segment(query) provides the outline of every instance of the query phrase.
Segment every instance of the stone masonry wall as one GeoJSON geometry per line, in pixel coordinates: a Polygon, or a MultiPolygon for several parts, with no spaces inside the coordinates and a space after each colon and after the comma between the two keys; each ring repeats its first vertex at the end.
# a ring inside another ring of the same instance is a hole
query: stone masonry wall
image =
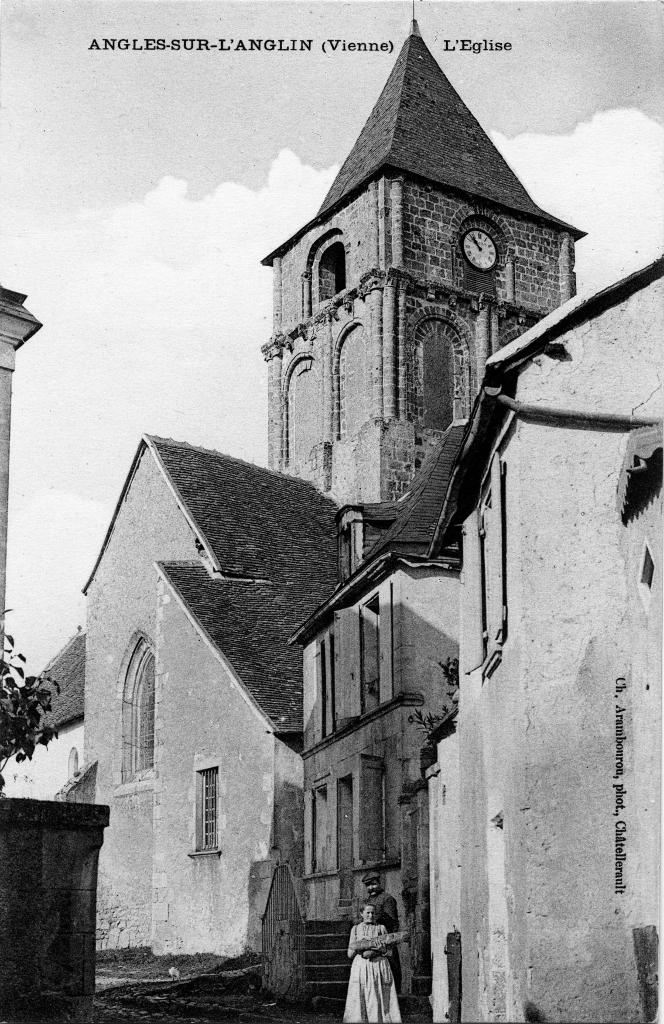
{"type": "Polygon", "coordinates": [[[561,304],[560,263],[560,250],[566,235],[563,231],[521,215],[501,210],[481,201],[471,201],[444,191],[437,187],[406,179],[404,186],[404,264],[406,269],[416,277],[463,288],[464,259],[461,247],[461,236],[468,227],[480,226],[489,231],[498,244],[497,297],[548,313],[561,304]],[[507,264],[512,261],[514,281],[513,293],[509,283],[507,264]]]}
{"type": "Polygon", "coordinates": [[[429,413],[436,403],[433,396],[425,409],[426,351],[442,336],[454,354],[439,352],[439,361],[449,366],[448,380],[442,381],[449,416],[466,418],[482,378],[487,357],[574,293],[573,242],[564,230],[409,179],[384,177],[373,183],[322,224],[310,229],[275,264],[275,334],[264,350],[270,362],[269,464],[310,480],[343,502],[387,500],[400,496],[411,481],[417,460],[408,431],[403,432],[404,446],[395,459],[394,449],[385,457],[381,448],[367,450],[368,425],[376,420],[414,423],[416,447],[434,440],[429,413]],[[478,226],[490,232],[499,250],[494,285],[470,284],[461,245],[465,231],[478,226]],[[342,242],[346,259],[346,290],[322,303],[318,283],[320,255],[342,242]],[[411,466],[405,488],[402,469],[411,466]],[[368,464],[381,464],[377,477],[368,464]],[[395,474],[390,476],[386,466],[394,461],[395,474]],[[321,444],[329,454],[321,459],[321,444]]]}

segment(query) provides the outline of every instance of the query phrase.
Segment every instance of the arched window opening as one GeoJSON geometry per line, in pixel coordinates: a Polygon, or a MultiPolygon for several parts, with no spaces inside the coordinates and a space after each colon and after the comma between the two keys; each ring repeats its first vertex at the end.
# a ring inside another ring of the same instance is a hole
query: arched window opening
{"type": "Polygon", "coordinates": [[[318,293],[319,303],[329,299],[346,288],[345,248],[342,242],[338,241],[332,244],[323,254],[320,260],[318,278],[318,293]]]}
{"type": "Polygon", "coordinates": [[[455,420],[469,417],[471,401],[471,377],[468,347],[452,326],[442,321],[433,319],[424,322],[417,330],[415,340],[418,353],[418,393],[417,398],[418,418],[423,428],[432,430],[443,431],[455,420]]]}
{"type": "Polygon", "coordinates": [[[147,641],[141,638],[134,649],[127,668],[123,692],[123,754],[122,775],[124,781],[139,773],[154,766],[155,667],[154,655],[147,641]]]}
{"type": "Polygon", "coordinates": [[[314,361],[305,358],[298,362],[289,378],[286,400],[286,440],[285,453],[287,465],[292,468],[302,467],[308,460],[312,449],[319,439],[319,416],[320,410],[319,387],[319,379],[314,361]]]}
{"type": "Polygon", "coordinates": [[[370,368],[366,335],[363,327],[356,327],[344,338],[339,357],[339,412],[338,435],[341,439],[356,435],[360,428],[370,417],[370,403],[371,387],[370,368]]]}
{"type": "Polygon", "coordinates": [[[79,769],[79,757],[77,748],[73,747],[70,752],[68,763],[68,778],[72,779],[79,769]]]}

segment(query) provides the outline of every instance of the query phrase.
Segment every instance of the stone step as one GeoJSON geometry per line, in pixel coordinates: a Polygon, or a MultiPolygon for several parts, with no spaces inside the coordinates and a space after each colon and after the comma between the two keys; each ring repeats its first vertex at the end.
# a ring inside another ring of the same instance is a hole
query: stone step
{"type": "Polygon", "coordinates": [[[321,965],[313,965],[305,966],[305,982],[323,983],[334,982],[343,982],[347,985],[350,973],[350,962],[348,962],[348,966],[344,965],[329,964],[321,965]]]}
{"type": "Polygon", "coordinates": [[[348,981],[307,981],[305,984],[305,994],[309,999],[313,999],[317,997],[322,997],[326,999],[332,999],[345,1000],[348,986],[348,981]]]}
{"type": "Polygon", "coordinates": [[[320,948],[315,948],[305,945],[305,965],[325,964],[334,965],[338,965],[348,963],[350,966],[350,961],[347,956],[347,947],[345,943],[343,947],[330,948],[326,947],[320,948]]]}
{"type": "Polygon", "coordinates": [[[328,934],[322,933],[306,934],[304,939],[305,949],[316,950],[318,951],[327,949],[340,950],[347,950],[350,932],[346,933],[336,933],[328,934]]]}
{"type": "Polygon", "coordinates": [[[351,923],[345,920],[309,920],[305,922],[305,930],[307,934],[323,933],[328,934],[341,933],[348,935],[352,926],[351,923]]]}

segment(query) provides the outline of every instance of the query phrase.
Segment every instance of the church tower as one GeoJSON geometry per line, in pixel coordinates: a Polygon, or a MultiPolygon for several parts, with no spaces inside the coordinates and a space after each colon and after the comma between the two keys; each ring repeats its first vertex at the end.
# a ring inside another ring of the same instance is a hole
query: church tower
{"type": "Polygon", "coordinates": [[[574,242],[582,233],[538,208],[438,66],[414,23],[378,101],[315,217],[262,261],[273,268],[274,315],[272,340],[262,349],[269,366],[269,466],[308,479],[345,504],[396,500],[407,490],[428,446],[454,421],[466,419],[483,376],[486,358],[575,293],[574,242]]]}

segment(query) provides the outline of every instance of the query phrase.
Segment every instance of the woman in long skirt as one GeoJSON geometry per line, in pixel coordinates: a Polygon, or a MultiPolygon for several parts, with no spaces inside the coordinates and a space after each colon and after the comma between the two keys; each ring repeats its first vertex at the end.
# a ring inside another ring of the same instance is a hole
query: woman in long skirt
{"type": "Polygon", "coordinates": [[[355,1024],[359,1022],[377,1022],[381,1024],[398,1024],[401,1020],[395,985],[384,942],[387,932],[384,926],[375,924],[375,907],[368,903],[362,909],[362,921],[352,928],[347,955],[352,961],[347,998],[343,1020],[345,1024],[355,1024]]]}

